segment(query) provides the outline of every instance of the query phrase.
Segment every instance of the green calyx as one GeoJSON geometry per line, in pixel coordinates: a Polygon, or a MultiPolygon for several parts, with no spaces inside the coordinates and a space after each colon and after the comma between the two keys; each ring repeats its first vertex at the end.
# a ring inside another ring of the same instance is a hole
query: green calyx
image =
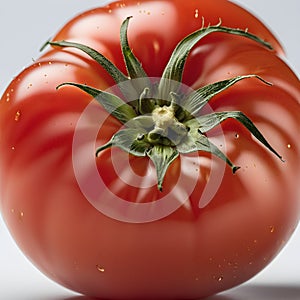
{"type": "Polygon", "coordinates": [[[147,75],[143,68],[141,63],[134,54],[129,46],[127,36],[129,17],[122,24],[120,32],[120,42],[123,55],[128,74],[124,74],[110,61],[100,53],[89,47],[81,44],[65,41],[59,41],[47,42],[52,46],[77,48],[87,54],[101,65],[111,76],[115,81],[123,95],[124,99],[110,92],[103,91],[89,86],[70,82],[62,83],[58,88],[65,85],[75,86],[84,91],[96,99],[106,110],[123,124],[122,128],[112,136],[111,140],[97,149],[96,155],[108,148],[116,146],[133,155],[143,157],[148,156],[156,166],[158,190],[162,190],[164,178],[170,164],[181,154],[202,151],[210,153],[225,161],[231,168],[234,174],[238,169],[221,150],[210,141],[206,134],[210,130],[226,120],[231,118],[239,122],[249,130],[256,139],[282,160],[281,156],[274,150],[250,119],[240,111],[213,112],[208,114],[203,114],[202,110],[213,97],[240,81],[251,78],[256,78],[264,84],[271,85],[258,76],[253,74],[239,76],[214,83],[189,92],[183,91],[181,82],[184,68],[188,55],[194,46],[205,36],[214,32],[219,32],[241,36],[255,41],[272,50],[270,45],[257,37],[243,30],[224,27],[220,25],[206,27],[193,32],[178,43],[161,77],[158,82],[153,82],[147,75]]]}

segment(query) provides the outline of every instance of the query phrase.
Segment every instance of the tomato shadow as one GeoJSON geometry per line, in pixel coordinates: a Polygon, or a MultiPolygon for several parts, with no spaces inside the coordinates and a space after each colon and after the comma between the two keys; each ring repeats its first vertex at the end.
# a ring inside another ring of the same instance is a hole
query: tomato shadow
{"type": "Polygon", "coordinates": [[[243,285],[215,296],[209,297],[202,300],[254,300],[252,299],[259,300],[283,300],[281,299],[290,300],[300,300],[300,282],[299,285],[294,284],[292,285],[282,285],[278,284],[276,285],[253,284],[243,285]]]}
{"type": "MultiPolygon", "coordinates": [[[[252,284],[247,285],[243,285],[239,287],[214,296],[209,297],[200,299],[198,300],[254,300],[283,300],[281,299],[290,300],[300,300],[300,285],[274,285],[252,284]]],[[[62,299],[55,299],[58,300],[108,300],[106,299],[93,298],[79,295],[62,299]]]]}

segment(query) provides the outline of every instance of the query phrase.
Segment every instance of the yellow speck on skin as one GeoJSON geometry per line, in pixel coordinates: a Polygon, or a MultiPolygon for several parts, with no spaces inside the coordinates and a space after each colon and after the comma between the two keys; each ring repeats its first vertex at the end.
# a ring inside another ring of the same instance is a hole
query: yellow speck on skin
{"type": "Polygon", "coordinates": [[[102,273],[106,272],[105,271],[105,269],[99,265],[96,265],[97,270],[102,273]]]}

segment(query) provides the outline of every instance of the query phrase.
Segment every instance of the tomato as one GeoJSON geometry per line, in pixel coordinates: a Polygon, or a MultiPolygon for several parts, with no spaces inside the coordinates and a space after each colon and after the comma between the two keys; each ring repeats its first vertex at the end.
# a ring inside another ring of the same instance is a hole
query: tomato
{"type": "Polygon", "coordinates": [[[300,188],[298,183],[300,174],[300,145],[298,141],[300,126],[300,81],[286,63],[281,45],[263,23],[248,12],[229,1],[125,0],[87,11],[69,21],[51,40],[40,58],[24,70],[11,82],[0,101],[0,168],[1,213],[13,237],[24,254],[49,278],[70,289],[86,295],[107,299],[196,299],[223,291],[247,281],[269,264],[284,246],[297,226],[300,213],[300,188]]]}

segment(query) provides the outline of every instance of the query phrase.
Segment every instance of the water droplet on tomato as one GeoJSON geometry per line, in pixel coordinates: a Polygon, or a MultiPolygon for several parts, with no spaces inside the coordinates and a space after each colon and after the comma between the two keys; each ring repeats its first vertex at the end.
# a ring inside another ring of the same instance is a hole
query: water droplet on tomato
{"type": "Polygon", "coordinates": [[[19,112],[18,110],[15,114],[15,118],[14,119],[16,122],[20,120],[21,114],[20,110],[19,112]]]}
{"type": "Polygon", "coordinates": [[[238,133],[235,134],[235,139],[238,139],[240,137],[238,133]]]}
{"type": "Polygon", "coordinates": [[[224,278],[221,274],[221,276],[214,276],[214,279],[219,282],[223,281],[224,278]]]}
{"type": "Polygon", "coordinates": [[[275,227],[274,226],[270,226],[270,232],[273,233],[274,233],[275,229],[275,227]]]}
{"type": "Polygon", "coordinates": [[[287,147],[289,149],[291,149],[291,144],[288,144],[287,147]]]}
{"type": "Polygon", "coordinates": [[[19,220],[19,221],[23,221],[22,220],[24,216],[24,212],[20,211],[17,212],[15,209],[11,209],[11,213],[13,214],[18,213],[16,214],[19,220]]]}

